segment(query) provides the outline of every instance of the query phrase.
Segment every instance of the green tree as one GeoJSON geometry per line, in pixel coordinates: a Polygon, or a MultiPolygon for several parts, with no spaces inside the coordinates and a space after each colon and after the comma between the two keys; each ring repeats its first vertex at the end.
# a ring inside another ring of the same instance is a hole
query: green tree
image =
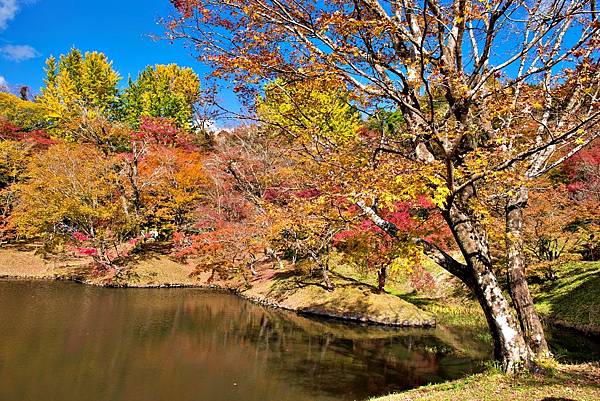
{"type": "Polygon", "coordinates": [[[286,82],[280,78],[264,86],[264,96],[257,101],[257,111],[260,119],[295,137],[301,136],[310,137],[314,135],[330,138],[346,139],[353,136],[361,123],[361,118],[355,107],[350,104],[348,92],[342,89],[340,83],[330,79],[316,79],[305,81],[286,82]]]}
{"type": "Polygon", "coordinates": [[[139,74],[136,81],[130,80],[121,98],[122,103],[121,114],[123,120],[133,127],[138,128],[142,116],[170,118],[174,120],[180,128],[189,129],[192,125],[194,106],[200,97],[200,80],[191,68],[180,67],[175,64],[150,66],[139,74]]]}

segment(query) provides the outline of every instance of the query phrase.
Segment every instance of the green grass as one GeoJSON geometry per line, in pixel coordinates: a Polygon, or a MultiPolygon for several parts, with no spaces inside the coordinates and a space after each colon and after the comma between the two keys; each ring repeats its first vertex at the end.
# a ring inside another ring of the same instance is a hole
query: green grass
{"type": "Polygon", "coordinates": [[[555,280],[547,280],[539,284],[530,285],[538,311],[542,316],[551,322],[591,333],[600,333],[600,262],[569,262],[557,268],[555,280]]]}
{"type": "Polygon", "coordinates": [[[324,286],[322,277],[318,274],[312,275],[302,274],[292,269],[286,270],[273,270],[264,276],[253,279],[251,283],[251,287],[242,292],[243,295],[257,301],[303,312],[348,319],[408,326],[432,325],[435,321],[433,315],[398,297],[385,293],[379,293],[375,287],[350,277],[341,275],[336,272],[330,272],[330,278],[334,286],[334,291],[328,291],[324,286]]]}
{"type": "MultiPolygon", "coordinates": [[[[374,287],[378,286],[376,272],[362,272],[357,270],[356,268],[344,263],[338,263],[333,266],[332,271],[337,274],[374,287]]],[[[411,292],[412,290],[409,283],[409,278],[407,272],[390,272],[385,288],[388,293],[395,295],[403,295],[411,292]]]]}
{"type": "Polygon", "coordinates": [[[596,364],[585,364],[581,365],[559,365],[548,374],[544,375],[537,375],[523,374],[512,376],[503,374],[492,368],[487,372],[467,377],[462,379],[436,385],[425,386],[405,392],[372,399],[371,401],[501,401],[509,400],[514,401],[595,401],[600,399],[600,366],[596,364]]]}
{"type": "Polygon", "coordinates": [[[422,308],[435,314],[439,324],[470,328],[477,328],[484,327],[487,331],[487,324],[480,306],[475,302],[470,302],[459,304],[444,304],[436,302],[431,302],[427,304],[421,304],[422,308]]]}

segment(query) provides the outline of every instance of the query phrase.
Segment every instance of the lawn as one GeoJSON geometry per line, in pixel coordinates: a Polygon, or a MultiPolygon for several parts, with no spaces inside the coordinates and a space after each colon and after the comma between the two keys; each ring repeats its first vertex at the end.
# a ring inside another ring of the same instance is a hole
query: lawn
{"type": "Polygon", "coordinates": [[[536,375],[524,374],[512,376],[505,375],[493,369],[487,372],[462,379],[437,385],[426,386],[405,392],[372,399],[371,401],[504,401],[596,401],[600,399],[600,364],[583,364],[581,365],[560,365],[552,370],[548,375],[536,375]]]}
{"type": "Polygon", "coordinates": [[[600,262],[570,262],[557,267],[555,280],[546,280],[541,283],[531,285],[531,289],[535,299],[536,306],[540,314],[549,322],[591,333],[600,334],[600,262]]]}

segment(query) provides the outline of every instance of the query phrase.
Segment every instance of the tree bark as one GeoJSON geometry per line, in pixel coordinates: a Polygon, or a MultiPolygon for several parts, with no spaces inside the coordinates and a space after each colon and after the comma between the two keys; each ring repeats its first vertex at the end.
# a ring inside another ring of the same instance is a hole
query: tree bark
{"type": "Polygon", "coordinates": [[[382,266],[377,272],[378,280],[378,290],[379,292],[383,292],[384,290],[387,278],[387,268],[386,266],[382,266]]]}
{"type": "Polygon", "coordinates": [[[543,327],[538,315],[535,310],[533,300],[525,276],[525,264],[523,252],[523,210],[528,200],[528,193],[526,188],[520,187],[514,196],[509,197],[506,208],[506,246],[508,264],[507,269],[509,288],[523,333],[531,349],[536,357],[546,358],[551,356],[545,337],[543,327]]]}
{"type": "Polygon", "coordinates": [[[329,291],[333,291],[334,287],[332,283],[328,274],[328,267],[326,263],[321,263],[322,276],[326,286],[328,292],[329,291]]]}
{"type": "Polygon", "coordinates": [[[509,303],[502,293],[496,277],[493,272],[486,233],[483,229],[470,214],[453,203],[445,214],[447,221],[466,261],[465,273],[459,277],[471,290],[477,298],[485,314],[494,343],[494,350],[495,358],[501,362],[504,370],[508,372],[514,371],[521,366],[530,366],[532,358],[531,350],[526,342],[518,322],[514,317],[509,303]]]}
{"type": "Polygon", "coordinates": [[[531,362],[531,351],[524,339],[518,323],[512,313],[509,303],[503,295],[501,289],[493,272],[489,267],[477,262],[478,266],[474,266],[472,273],[473,277],[473,282],[478,283],[471,288],[483,310],[493,339],[494,353],[495,359],[501,362],[504,370],[508,372],[513,372],[521,366],[529,366],[531,362]]]}
{"type": "Polygon", "coordinates": [[[326,287],[327,291],[332,291],[334,290],[334,286],[330,279],[328,272],[328,262],[326,259],[325,261],[318,255],[314,252],[311,251],[311,257],[316,264],[318,265],[321,270],[322,277],[326,287]]]}
{"type": "MultiPolygon", "coordinates": [[[[425,241],[416,241],[423,244],[425,253],[432,256],[437,263],[464,282],[476,297],[484,312],[493,340],[495,358],[502,363],[503,369],[507,372],[513,372],[521,366],[531,367],[532,354],[531,350],[526,342],[518,322],[512,314],[512,309],[504,296],[493,272],[487,239],[482,227],[467,213],[452,203],[444,213],[445,218],[465,259],[466,264],[461,264],[447,254],[425,241]]],[[[398,238],[398,228],[392,223],[383,219],[372,209],[363,202],[356,203],[376,225],[394,238],[398,238]]]]}

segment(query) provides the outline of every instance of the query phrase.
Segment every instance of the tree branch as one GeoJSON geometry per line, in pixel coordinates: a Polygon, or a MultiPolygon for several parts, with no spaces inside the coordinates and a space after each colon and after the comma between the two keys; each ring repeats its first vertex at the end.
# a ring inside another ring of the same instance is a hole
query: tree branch
{"type": "MultiPolygon", "coordinates": [[[[422,247],[424,253],[436,263],[449,272],[464,281],[466,274],[466,265],[463,264],[457,261],[451,256],[436,245],[422,238],[415,238],[411,240],[416,244],[422,247]]],[[[364,201],[358,201],[356,204],[371,221],[386,233],[395,239],[399,239],[399,230],[397,226],[379,216],[375,210],[367,205],[364,201]]]]}

